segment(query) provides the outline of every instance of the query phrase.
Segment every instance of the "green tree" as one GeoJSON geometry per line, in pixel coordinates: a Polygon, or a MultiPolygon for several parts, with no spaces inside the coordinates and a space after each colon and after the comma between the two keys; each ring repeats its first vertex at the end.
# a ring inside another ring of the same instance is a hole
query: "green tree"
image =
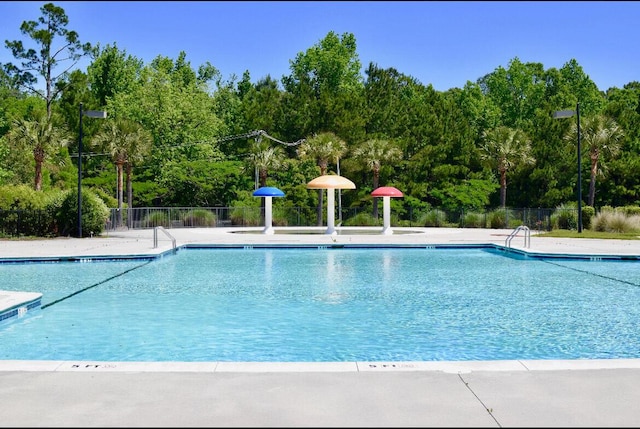
{"type": "Polygon", "coordinates": [[[117,179],[116,181],[117,185],[116,189],[117,203],[117,214],[116,227],[122,226],[123,181],[123,167],[126,161],[126,151],[125,144],[127,131],[125,122],[121,120],[109,120],[102,131],[97,134],[93,139],[93,144],[99,147],[106,149],[111,156],[116,167],[117,179]]]}
{"type": "Polygon", "coordinates": [[[65,80],[69,70],[75,66],[82,56],[89,54],[92,49],[90,43],[82,44],[79,40],[78,32],[67,30],[69,20],[63,9],[51,3],[47,3],[40,8],[42,14],[37,21],[24,21],[20,28],[22,34],[30,37],[37,47],[27,49],[21,40],[5,41],[6,48],[10,49],[14,58],[21,61],[19,66],[9,63],[4,64],[4,70],[14,81],[18,85],[46,100],[47,118],[50,119],[52,114],[51,108],[54,100],[63,89],[55,85],[65,80]],[[44,78],[45,84],[44,93],[36,87],[38,80],[38,76],[44,78]],[[71,61],[71,64],[65,66],[62,72],[56,75],[54,70],[65,61],[71,61]],[[63,39],[59,45],[57,37],[63,39]]]}
{"type": "MultiPolygon", "coordinates": [[[[260,80],[254,85],[245,86],[243,90],[245,92],[242,99],[241,108],[242,119],[245,126],[245,130],[262,130],[270,134],[282,136],[282,130],[287,127],[282,126],[286,119],[283,113],[283,94],[278,87],[278,82],[267,75],[268,76],[260,80]]],[[[294,144],[287,144],[285,151],[288,156],[295,156],[294,144]]],[[[250,154],[255,148],[247,145],[246,151],[250,154]]],[[[298,136],[292,139],[298,141],[298,136]]]]}
{"type": "MultiPolygon", "coordinates": [[[[256,172],[259,186],[262,187],[267,186],[267,181],[269,169],[278,169],[282,164],[285,157],[285,153],[282,146],[272,146],[258,138],[254,144],[249,155],[249,159],[256,172]]],[[[264,220],[265,198],[261,198],[261,215],[263,222],[264,220]]]]}
{"type": "MultiPolygon", "coordinates": [[[[217,114],[216,99],[210,94],[208,85],[181,56],[176,62],[164,57],[157,57],[150,65],[143,68],[138,85],[130,92],[119,92],[107,100],[107,109],[111,117],[124,117],[139,123],[152,135],[153,143],[150,155],[145,158],[144,164],[140,164],[142,177],[147,177],[159,186],[169,162],[172,168],[179,168],[181,164],[199,160],[210,162],[220,161],[225,158],[217,142],[222,130],[225,126],[217,114]]],[[[165,195],[178,195],[172,192],[165,195]]],[[[198,180],[197,184],[203,183],[198,180]]]]}
{"type": "MultiPolygon", "coordinates": [[[[317,164],[320,170],[320,175],[326,175],[330,161],[339,159],[346,153],[347,148],[346,142],[341,139],[332,132],[323,132],[318,134],[314,134],[311,138],[306,139],[299,147],[297,151],[298,156],[302,159],[313,159],[317,164]]],[[[323,198],[322,189],[318,189],[317,223],[320,227],[322,224],[323,198]]]]}
{"type": "Polygon", "coordinates": [[[560,78],[553,83],[560,86],[560,94],[564,95],[564,100],[559,100],[558,106],[575,106],[579,101],[581,113],[586,117],[591,115],[600,113],[605,104],[605,99],[602,93],[597,86],[584,71],[575,59],[571,59],[559,70],[560,78]]]}
{"type": "Polygon", "coordinates": [[[432,88],[426,88],[417,79],[398,72],[395,68],[382,69],[371,63],[366,71],[367,79],[364,85],[364,91],[366,102],[366,131],[368,138],[374,137],[398,139],[406,143],[402,144],[410,156],[424,144],[425,137],[437,126],[437,120],[431,111],[437,96],[432,88]]]}
{"type": "Polygon", "coordinates": [[[96,48],[96,54],[94,59],[88,67],[87,71],[89,86],[97,101],[99,106],[106,106],[108,99],[113,97],[116,93],[127,93],[133,91],[139,83],[139,76],[143,67],[142,60],[127,54],[125,50],[120,50],[115,43],[112,45],[106,45],[103,49],[98,45],[96,48]]]}
{"type": "Polygon", "coordinates": [[[510,188],[514,197],[522,203],[531,206],[556,207],[575,197],[576,164],[575,141],[571,145],[563,144],[563,138],[574,121],[553,119],[553,112],[563,109],[574,108],[579,100],[581,113],[585,116],[593,115],[600,111],[604,99],[601,93],[575,60],[570,60],[561,69],[551,68],[545,71],[545,93],[541,100],[537,101],[533,120],[522,129],[531,140],[532,150],[531,154],[536,160],[536,165],[524,174],[515,174],[510,179],[510,188]]]}
{"type": "Polygon", "coordinates": [[[356,89],[362,84],[362,78],[360,74],[361,66],[357,53],[355,36],[350,33],[345,33],[340,36],[331,30],[322,40],[304,53],[300,52],[296,56],[295,60],[291,62],[291,68],[292,74],[283,78],[283,83],[287,90],[303,81],[309,82],[317,95],[326,92],[333,94],[337,93],[340,89],[356,89]]]}
{"type": "Polygon", "coordinates": [[[603,199],[607,199],[610,206],[640,205],[640,184],[637,179],[640,175],[640,82],[636,81],[627,84],[622,88],[610,88],[606,94],[607,103],[603,113],[612,118],[617,122],[625,134],[624,140],[618,157],[610,160],[607,171],[607,180],[602,180],[598,185],[599,192],[595,204],[602,205],[603,199]]]}
{"type": "Polygon", "coordinates": [[[211,114],[215,116],[219,124],[217,131],[217,135],[216,144],[217,148],[227,160],[234,160],[241,161],[249,151],[250,147],[246,139],[228,138],[228,137],[244,134],[253,129],[246,121],[243,110],[243,102],[240,91],[236,86],[234,75],[230,80],[217,79],[215,85],[215,90],[208,95],[213,107],[211,114]]]}
{"type": "MultiPolygon", "coordinates": [[[[68,74],[65,80],[58,83],[58,86],[64,87],[56,101],[56,112],[59,113],[65,123],[69,124],[69,130],[77,134],[79,130],[79,107],[80,103],[97,108],[99,105],[97,101],[92,95],[87,74],[79,70],[75,70],[68,74]]],[[[84,121],[83,125],[84,135],[93,135],[100,126],[99,122],[94,124],[95,121],[84,121]]]]}
{"type": "MultiPolygon", "coordinates": [[[[124,169],[125,165],[129,166],[137,160],[141,159],[149,150],[151,145],[151,136],[143,130],[140,125],[131,121],[120,118],[112,120],[109,120],[101,132],[96,135],[93,140],[94,145],[102,148],[110,154],[116,167],[117,177],[117,184],[116,189],[118,208],[117,226],[122,226],[123,188],[124,169]]],[[[130,171],[128,167],[128,179],[130,179],[130,171]]],[[[131,185],[127,183],[127,189],[131,185]]]]}
{"type": "MultiPolygon", "coordinates": [[[[133,180],[133,168],[143,162],[145,158],[151,151],[153,142],[152,136],[138,124],[132,124],[132,129],[126,141],[127,151],[127,160],[125,165],[126,179],[127,202],[129,210],[133,208],[133,188],[132,184],[133,180]]],[[[130,222],[131,218],[129,215],[128,219],[130,222]]]]}
{"type": "Polygon", "coordinates": [[[269,144],[260,140],[260,141],[255,142],[249,156],[250,163],[256,170],[258,177],[258,183],[260,187],[267,186],[268,173],[269,169],[276,169],[280,167],[285,156],[284,150],[282,146],[272,146],[269,144]]]}
{"type": "Polygon", "coordinates": [[[157,180],[166,190],[166,199],[172,206],[187,207],[205,207],[224,206],[229,207],[241,192],[252,188],[252,182],[248,177],[241,161],[219,161],[213,162],[202,160],[193,160],[195,161],[168,162],[157,180]]]}
{"type": "Polygon", "coordinates": [[[12,147],[5,137],[17,119],[30,119],[41,114],[44,116],[45,108],[44,101],[38,97],[32,96],[28,96],[12,88],[6,87],[0,89],[0,184],[5,183],[11,183],[16,184],[32,182],[33,178],[33,173],[31,166],[32,154],[30,150],[26,152],[16,147],[12,147]]]}
{"type": "Polygon", "coordinates": [[[43,115],[33,120],[21,119],[14,120],[13,128],[8,133],[7,138],[10,143],[19,147],[31,150],[35,162],[34,189],[39,192],[42,188],[42,168],[46,158],[54,154],[54,151],[61,147],[67,146],[71,139],[68,133],[62,128],[53,124],[47,117],[43,115]]]}
{"type": "Polygon", "coordinates": [[[331,30],[321,41],[306,51],[298,53],[290,65],[291,75],[282,77],[282,83],[288,95],[284,97],[287,117],[290,122],[289,135],[295,138],[296,135],[308,135],[323,130],[339,130],[350,133],[349,126],[364,126],[364,121],[360,121],[357,114],[363,105],[361,99],[363,85],[361,73],[361,64],[357,53],[355,35],[346,32],[340,36],[331,30]]]}
{"type": "Polygon", "coordinates": [[[282,108],[281,104],[282,94],[278,87],[278,82],[269,76],[267,76],[248,88],[242,91],[246,91],[242,98],[241,110],[247,130],[264,130],[271,133],[277,128],[278,122],[282,120],[282,108]]]}
{"type": "MultiPolygon", "coordinates": [[[[353,151],[353,157],[358,161],[364,163],[369,170],[373,172],[373,190],[377,189],[379,186],[380,171],[383,163],[393,164],[402,158],[402,151],[389,140],[372,139],[364,142],[357,146],[353,151]]],[[[378,198],[373,198],[373,217],[378,218],[378,198]]]]}
{"type": "Polygon", "coordinates": [[[468,81],[462,89],[453,89],[448,91],[462,111],[464,116],[464,121],[471,127],[475,140],[480,141],[484,132],[499,125],[500,121],[500,110],[495,104],[493,100],[485,95],[480,84],[468,81]]]}
{"type": "Polygon", "coordinates": [[[557,207],[565,202],[574,198],[575,192],[576,161],[575,142],[569,145],[563,143],[562,137],[569,127],[569,120],[557,120],[552,117],[552,111],[545,109],[541,109],[535,122],[536,126],[531,132],[531,156],[536,159],[536,163],[530,170],[511,177],[510,182],[511,195],[520,207],[557,207]]]}
{"type": "Polygon", "coordinates": [[[531,165],[535,163],[535,159],[530,155],[531,149],[530,142],[521,130],[500,126],[486,132],[483,146],[482,147],[481,159],[485,161],[492,169],[498,169],[500,185],[500,203],[503,208],[506,206],[507,172],[521,165],[531,165]]]}
{"type": "MultiPolygon", "coordinates": [[[[595,203],[595,198],[596,178],[598,174],[603,176],[606,159],[616,157],[620,150],[624,133],[616,121],[603,115],[592,115],[581,120],[581,142],[584,146],[580,145],[588,151],[590,162],[590,183],[588,197],[588,205],[593,207],[595,203]]],[[[577,141],[577,123],[573,123],[569,133],[565,137],[566,140],[573,143],[577,141]]]]}
{"type": "Polygon", "coordinates": [[[516,57],[510,61],[507,70],[500,66],[493,72],[477,80],[484,93],[501,112],[500,123],[505,126],[522,129],[527,128],[533,119],[536,109],[544,98],[546,86],[545,73],[542,63],[523,63],[516,57]]]}

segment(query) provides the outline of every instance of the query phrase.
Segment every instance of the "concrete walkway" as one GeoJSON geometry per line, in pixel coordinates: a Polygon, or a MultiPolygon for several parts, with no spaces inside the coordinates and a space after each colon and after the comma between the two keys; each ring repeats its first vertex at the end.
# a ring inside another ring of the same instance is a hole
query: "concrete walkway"
{"type": "MultiPolygon", "coordinates": [[[[220,362],[203,363],[0,361],[0,427],[376,427],[640,427],[640,359],[613,359],[609,360],[542,361],[280,363],[220,362]]],[[[305,233],[264,235],[259,227],[251,233],[232,233],[230,228],[166,230],[179,246],[186,244],[378,244],[504,244],[512,230],[487,230],[440,228],[410,228],[413,233],[398,229],[391,237],[373,232],[331,235],[305,233]]],[[[0,258],[17,258],[122,255],[153,255],[172,249],[172,239],[160,231],[155,248],[153,230],[118,231],[87,239],[62,238],[47,240],[7,240],[0,242],[0,258]]],[[[540,238],[533,232],[529,248],[521,234],[512,238],[511,246],[526,252],[539,253],[640,256],[640,241],[540,238]]]]}
{"type": "MultiPolygon", "coordinates": [[[[329,235],[321,233],[327,228],[316,227],[296,228],[275,228],[276,233],[272,235],[261,234],[262,228],[181,228],[164,230],[176,240],[176,246],[191,244],[219,244],[223,245],[246,244],[267,244],[271,245],[308,244],[320,245],[349,244],[387,245],[392,244],[494,244],[503,246],[513,230],[464,228],[394,228],[394,235],[381,235],[378,228],[363,228],[342,229],[338,235],[329,235]],[[303,233],[281,233],[289,230],[303,233]]],[[[113,231],[94,238],[60,238],[37,240],[0,240],[0,258],[23,257],[27,258],[42,257],[157,254],[172,249],[172,239],[161,231],[155,233],[158,247],[154,247],[154,229],[113,231]]],[[[525,247],[525,238],[522,231],[511,239],[510,247],[533,253],[608,255],[640,255],[640,240],[611,240],[538,237],[536,231],[532,231],[529,247],[525,247]]]]}

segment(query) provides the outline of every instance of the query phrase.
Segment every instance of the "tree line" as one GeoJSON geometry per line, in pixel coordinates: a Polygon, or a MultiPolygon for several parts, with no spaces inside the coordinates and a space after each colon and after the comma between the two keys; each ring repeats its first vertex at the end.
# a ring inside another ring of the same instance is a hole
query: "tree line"
{"type": "Polygon", "coordinates": [[[373,62],[364,67],[359,60],[355,34],[332,32],[290,61],[290,73],[278,79],[267,75],[253,83],[249,69],[240,77],[224,78],[211,62],[192,67],[184,50],[174,59],[159,55],[148,64],[113,43],[103,46],[80,42],[63,9],[50,2],[41,7],[41,16],[35,21],[24,21],[20,28],[25,39],[4,42],[16,61],[2,65],[0,72],[0,186],[28,184],[38,191],[72,188],[76,185],[80,103],[87,109],[108,111],[107,119],[84,118],[83,186],[95,191],[109,207],[199,207],[256,205],[252,192],[259,186],[276,186],[287,195],[273,203],[285,207],[318,207],[318,222],[322,215],[322,191],[309,191],[305,185],[320,174],[341,174],[356,183],[356,189],[342,193],[343,207],[369,209],[377,216],[377,199],[369,196],[377,186],[394,186],[403,192],[405,198],[393,200],[394,210],[400,216],[410,210],[481,210],[493,207],[554,207],[576,201],[578,155],[583,169],[580,186],[587,206],[637,206],[640,198],[640,82],[632,81],[620,88],[599,89],[574,58],[559,68],[546,68],[540,63],[523,63],[518,57],[459,88],[439,91],[392,67],[383,69],[373,62]],[[578,118],[554,119],[556,110],[580,110],[581,154],[577,154],[578,118]],[[85,71],[75,66],[83,56],[91,58],[85,71]]]}

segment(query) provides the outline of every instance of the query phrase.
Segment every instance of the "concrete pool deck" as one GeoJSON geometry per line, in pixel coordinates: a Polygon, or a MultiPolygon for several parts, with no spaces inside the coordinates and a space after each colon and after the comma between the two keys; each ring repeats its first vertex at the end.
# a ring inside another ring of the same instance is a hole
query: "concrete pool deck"
{"type": "MultiPolygon", "coordinates": [[[[142,363],[27,361],[0,361],[0,426],[11,427],[320,427],[634,427],[640,426],[640,359],[613,359],[607,360],[440,362],[249,363],[245,362],[176,363],[142,363]]],[[[407,228],[417,233],[388,235],[370,234],[260,234],[261,228],[250,229],[257,233],[231,233],[231,228],[167,229],[178,246],[189,244],[251,245],[256,244],[310,244],[314,245],[351,244],[383,245],[396,244],[504,244],[512,230],[437,228],[407,228]]],[[[173,248],[171,239],[160,230],[155,248],[153,230],[114,231],[91,239],[60,238],[44,240],[2,240],[0,248],[0,258],[71,257],[117,255],[157,255],[173,248]]],[[[640,257],[640,241],[617,240],[569,239],[538,237],[533,230],[528,248],[521,232],[511,240],[511,247],[525,252],[568,255],[616,255],[640,257]]]]}

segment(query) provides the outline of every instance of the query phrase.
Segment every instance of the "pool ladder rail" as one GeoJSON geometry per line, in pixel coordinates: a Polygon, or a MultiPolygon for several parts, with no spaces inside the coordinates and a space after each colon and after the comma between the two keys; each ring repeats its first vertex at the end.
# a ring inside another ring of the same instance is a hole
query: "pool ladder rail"
{"type": "Polygon", "coordinates": [[[155,228],[154,226],[153,243],[153,248],[157,248],[158,246],[158,230],[162,231],[172,242],[172,246],[174,253],[176,250],[176,240],[164,227],[160,226],[156,226],[155,228]]]}
{"type": "Polygon", "coordinates": [[[529,248],[530,246],[530,230],[527,226],[521,225],[520,225],[512,231],[505,241],[505,247],[510,248],[512,239],[521,231],[524,231],[524,247],[529,248]]]}

